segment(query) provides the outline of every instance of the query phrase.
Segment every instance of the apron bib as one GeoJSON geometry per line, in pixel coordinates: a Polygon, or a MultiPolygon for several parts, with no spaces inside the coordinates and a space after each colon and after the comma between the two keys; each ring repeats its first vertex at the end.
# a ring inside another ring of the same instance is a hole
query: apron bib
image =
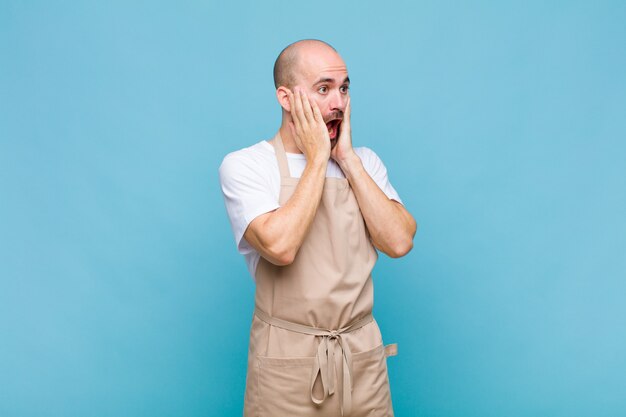
{"type": "MultiPolygon", "coordinates": [[[[385,357],[396,354],[396,345],[383,346],[380,331],[371,314],[373,306],[373,286],[371,272],[377,258],[377,253],[371,242],[355,196],[346,178],[326,178],[319,206],[309,231],[293,263],[286,266],[277,266],[261,257],[256,270],[255,313],[251,328],[244,410],[244,417],[393,416],[385,357]]],[[[285,204],[294,192],[299,180],[290,176],[287,160],[281,137],[278,133],[273,141],[281,177],[280,205],[285,204]]]]}

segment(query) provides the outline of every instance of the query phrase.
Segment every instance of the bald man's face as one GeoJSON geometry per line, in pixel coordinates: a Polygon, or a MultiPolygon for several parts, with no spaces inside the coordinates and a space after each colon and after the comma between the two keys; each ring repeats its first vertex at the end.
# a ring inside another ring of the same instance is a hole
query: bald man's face
{"type": "Polygon", "coordinates": [[[320,110],[328,129],[331,141],[335,142],[339,134],[339,130],[349,96],[349,81],[347,68],[342,58],[332,49],[324,45],[309,45],[302,48],[299,52],[298,62],[295,74],[296,85],[306,91],[310,99],[315,101],[320,110]]]}

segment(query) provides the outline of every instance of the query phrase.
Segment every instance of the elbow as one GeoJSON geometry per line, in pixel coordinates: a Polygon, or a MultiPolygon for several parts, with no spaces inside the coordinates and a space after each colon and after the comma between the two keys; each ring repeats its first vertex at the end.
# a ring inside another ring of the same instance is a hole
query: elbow
{"type": "Polygon", "coordinates": [[[402,234],[399,238],[389,245],[388,250],[384,252],[389,256],[393,258],[399,258],[404,256],[412,250],[413,246],[413,239],[415,235],[417,226],[413,220],[411,227],[407,232],[402,234]]]}
{"type": "Polygon", "coordinates": [[[404,256],[410,252],[413,247],[413,240],[409,238],[398,242],[394,245],[385,253],[392,258],[399,258],[404,256]]]}
{"type": "Polygon", "coordinates": [[[297,248],[283,247],[273,247],[267,249],[267,259],[275,265],[280,266],[286,266],[291,264],[294,262],[297,252],[297,248]]]}
{"type": "Polygon", "coordinates": [[[286,266],[293,263],[299,250],[300,244],[293,238],[293,234],[288,234],[284,232],[284,228],[276,222],[271,222],[267,215],[263,218],[255,219],[250,225],[244,235],[244,237],[257,251],[264,259],[277,266],[286,266]]]}
{"type": "Polygon", "coordinates": [[[272,263],[278,266],[287,266],[293,263],[295,259],[295,254],[285,253],[281,254],[276,254],[273,259],[272,263]]]}

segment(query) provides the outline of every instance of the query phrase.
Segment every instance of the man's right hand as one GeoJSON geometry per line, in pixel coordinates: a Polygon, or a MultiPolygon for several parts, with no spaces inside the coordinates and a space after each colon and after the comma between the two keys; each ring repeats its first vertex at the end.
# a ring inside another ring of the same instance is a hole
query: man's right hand
{"type": "Polygon", "coordinates": [[[327,162],[330,157],[331,146],[328,131],[318,106],[313,100],[309,100],[307,94],[298,87],[292,92],[288,89],[291,112],[291,117],[290,128],[297,147],[302,151],[308,162],[315,162],[320,163],[327,162]]]}
{"type": "Polygon", "coordinates": [[[330,141],[327,129],[320,111],[315,102],[309,99],[301,89],[296,89],[293,93],[288,90],[291,112],[290,128],[296,145],[303,153],[307,160],[306,166],[291,197],[276,210],[260,215],[251,221],[244,234],[246,241],[271,263],[278,265],[288,265],[293,262],[310,228],[320,202],[325,180],[327,165],[330,158],[330,141]]]}

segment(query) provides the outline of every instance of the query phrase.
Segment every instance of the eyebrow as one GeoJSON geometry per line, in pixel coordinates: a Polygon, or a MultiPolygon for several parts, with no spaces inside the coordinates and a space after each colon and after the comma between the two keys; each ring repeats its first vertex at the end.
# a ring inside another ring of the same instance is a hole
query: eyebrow
{"type": "MultiPolygon", "coordinates": [[[[313,84],[316,85],[322,83],[331,83],[335,82],[335,79],[327,77],[326,78],[322,78],[320,79],[316,82],[313,84]]],[[[350,80],[348,76],[347,76],[342,83],[343,84],[348,83],[349,85],[350,81],[350,80]]]]}

